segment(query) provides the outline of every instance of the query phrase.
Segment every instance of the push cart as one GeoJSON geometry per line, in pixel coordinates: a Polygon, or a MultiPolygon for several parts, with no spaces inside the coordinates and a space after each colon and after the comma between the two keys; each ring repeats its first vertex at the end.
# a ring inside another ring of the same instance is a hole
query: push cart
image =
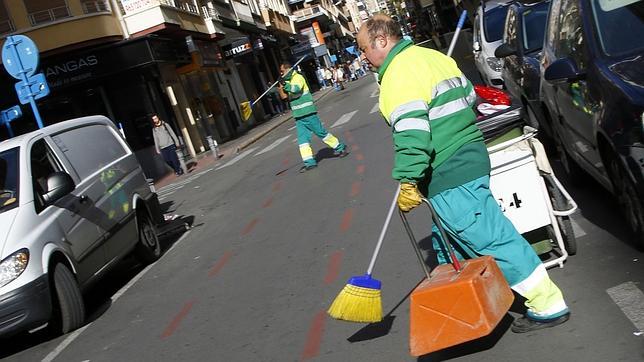
{"type": "Polygon", "coordinates": [[[547,268],[557,265],[561,268],[568,255],[575,255],[577,247],[570,216],[578,206],[556,177],[550,165],[543,146],[536,137],[537,130],[524,124],[519,106],[514,106],[500,112],[478,119],[477,124],[484,134],[491,162],[490,188],[503,211],[517,229],[532,245],[539,255],[544,255],[553,251],[556,257],[543,261],[547,268]]]}

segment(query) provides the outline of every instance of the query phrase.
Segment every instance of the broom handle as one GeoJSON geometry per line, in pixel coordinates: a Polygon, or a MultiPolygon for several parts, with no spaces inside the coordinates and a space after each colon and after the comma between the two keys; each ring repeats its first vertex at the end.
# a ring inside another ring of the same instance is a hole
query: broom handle
{"type": "MultiPolygon", "coordinates": [[[[273,88],[279,83],[279,79],[275,82],[265,91],[257,98],[253,101],[251,103],[251,107],[253,106],[264,96],[273,88]]],[[[306,57],[308,55],[304,55],[286,72],[288,73],[289,72],[302,62],[306,57]]]]}
{"type": "Polygon", "coordinates": [[[400,192],[400,187],[397,187],[396,191],[394,196],[390,207],[384,224],[382,229],[375,249],[370,262],[367,272],[368,275],[371,275],[374,266],[383,241],[394,211],[396,207],[397,199],[400,192]]]}

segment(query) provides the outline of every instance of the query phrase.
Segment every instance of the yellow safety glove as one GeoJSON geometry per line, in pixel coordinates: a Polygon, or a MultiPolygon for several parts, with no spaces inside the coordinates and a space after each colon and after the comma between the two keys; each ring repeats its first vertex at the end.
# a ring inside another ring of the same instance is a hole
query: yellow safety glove
{"type": "Polygon", "coordinates": [[[398,206],[403,212],[407,212],[414,208],[422,203],[422,196],[418,189],[416,184],[412,183],[406,183],[404,182],[400,184],[400,192],[397,201],[398,206]]]}

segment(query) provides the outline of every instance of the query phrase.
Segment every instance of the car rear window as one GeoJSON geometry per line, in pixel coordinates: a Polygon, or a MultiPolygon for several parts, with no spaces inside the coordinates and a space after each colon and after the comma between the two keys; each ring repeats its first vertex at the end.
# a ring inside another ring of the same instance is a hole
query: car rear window
{"type": "Polygon", "coordinates": [[[591,0],[595,24],[600,41],[601,46],[605,54],[613,56],[618,56],[644,51],[644,0],[591,0]]]}
{"type": "Polygon", "coordinates": [[[128,150],[124,146],[118,137],[112,129],[104,125],[90,125],[65,131],[53,136],[54,143],[61,149],[82,180],[127,154],[128,150]]]}
{"type": "Polygon", "coordinates": [[[506,14],[507,16],[508,6],[506,5],[502,5],[486,11],[483,18],[484,22],[484,26],[485,38],[487,42],[494,42],[502,39],[504,29],[506,14]]]}

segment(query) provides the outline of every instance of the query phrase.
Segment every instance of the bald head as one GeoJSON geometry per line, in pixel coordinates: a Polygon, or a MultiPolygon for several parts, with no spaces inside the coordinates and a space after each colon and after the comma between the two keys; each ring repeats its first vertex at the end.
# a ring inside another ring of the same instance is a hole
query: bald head
{"type": "Polygon", "coordinates": [[[363,57],[376,67],[380,67],[389,52],[398,42],[402,37],[402,33],[399,24],[390,17],[382,14],[377,14],[372,17],[363,23],[357,36],[358,46],[363,53],[363,57]]]}

